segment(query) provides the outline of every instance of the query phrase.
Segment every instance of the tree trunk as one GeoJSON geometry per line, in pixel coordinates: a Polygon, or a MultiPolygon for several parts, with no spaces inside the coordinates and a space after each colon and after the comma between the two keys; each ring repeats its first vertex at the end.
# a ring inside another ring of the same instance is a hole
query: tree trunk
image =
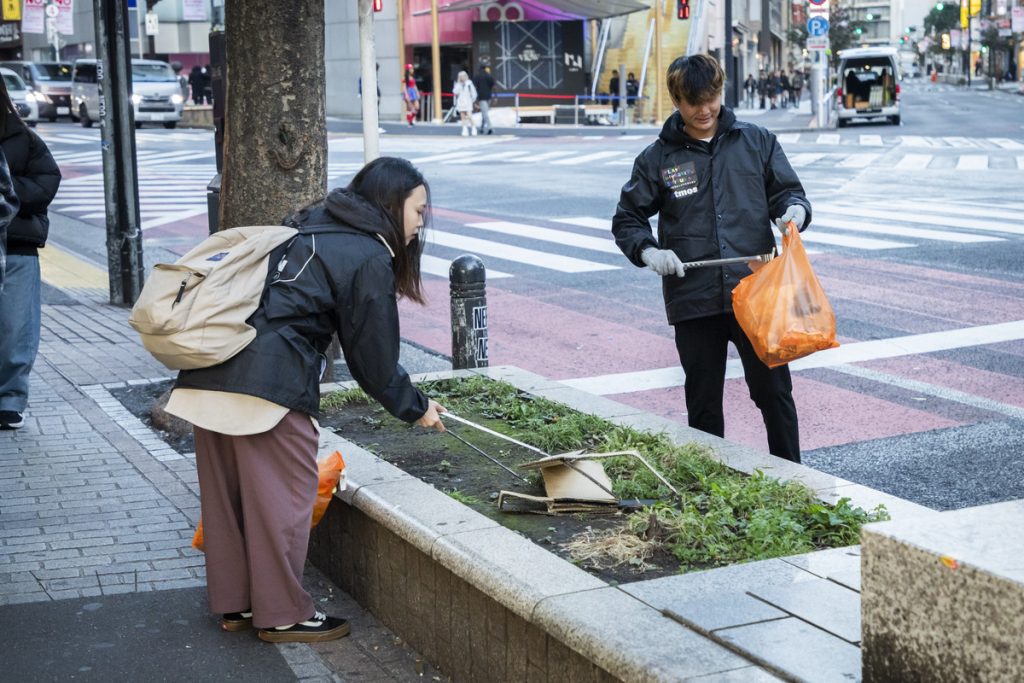
{"type": "Polygon", "coordinates": [[[324,0],[227,0],[225,9],[227,80],[223,171],[219,223],[220,229],[249,225],[275,225],[295,209],[323,197],[327,188],[327,148],[325,106],[324,0]]]}

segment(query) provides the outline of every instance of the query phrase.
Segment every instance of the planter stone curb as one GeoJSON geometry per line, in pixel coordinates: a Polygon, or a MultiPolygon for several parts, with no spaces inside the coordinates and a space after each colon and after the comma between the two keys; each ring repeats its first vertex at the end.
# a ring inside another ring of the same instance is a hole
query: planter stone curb
{"type": "Polygon", "coordinates": [[[749,666],[749,661],[674,621],[617,588],[607,587],[596,590],[549,598],[538,604],[534,617],[535,623],[562,642],[600,666],[627,681],[681,681],[749,666]]]}
{"type": "MultiPolygon", "coordinates": [[[[350,515],[340,528],[326,528],[318,537],[321,560],[350,566],[332,547],[335,542],[356,538],[345,534],[393,534],[394,542],[359,553],[357,589],[372,601],[385,599],[389,625],[458,680],[477,680],[474,668],[500,661],[501,667],[486,675],[499,681],[523,668],[528,679],[606,681],[610,676],[629,681],[745,681],[778,680],[755,664],[765,665],[785,676],[797,675],[758,653],[778,633],[809,633],[809,638],[835,638],[791,616],[741,624],[705,636],[698,625],[691,628],[663,614],[671,606],[712,598],[753,600],[757,590],[796,585],[844,576],[830,584],[836,588],[855,582],[848,575],[857,565],[858,548],[836,549],[637,582],[614,587],[328,430],[321,432],[322,451],[340,450],[346,461],[347,490],[337,496],[354,510],[334,510],[333,524],[350,515]],[[379,554],[396,543],[407,544],[406,559],[419,552],[419,583],[405,585],[392,568],[402,563],[379,554]],[[438,600],[432,627],[412,624],[403,632],[401,598],[408,591],[414,610],[438,600]],[[568,670],[581,672],[578,677],[561,676],[568,670]]],[[[586,393],[512,366],[415,375],[414,381],[481,375],[508,382],[524,391],[560,402],[568,407],[641,430],[662,431],[677,442],[694,440],[709,445],[722,463],[745,473],[762,470],[770,477],[801,480],[825,499],[849,492],[854,505],[885,503],[894,511],[905,501],[645,413],[639,409],[586,393]]],[[[352,388],[355,382],[321,385],[322,391],[352,388]]],[[[756,614],[776,614],[759,606],[756,614]]],[[[849,652],[840,656],[846,668],[849,652]]]]}

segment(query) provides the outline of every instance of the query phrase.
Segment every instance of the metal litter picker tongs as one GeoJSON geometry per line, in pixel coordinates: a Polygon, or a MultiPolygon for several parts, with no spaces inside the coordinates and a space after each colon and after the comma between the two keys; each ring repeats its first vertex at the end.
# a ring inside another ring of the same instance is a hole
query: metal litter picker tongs
{"type": "MultiPolygon", "coordinates": [[[[520,466],[525,469],[541,469],[542,474],[547,467],[563,466],[585,478],[603,493],[601,497],[603,503],[615,503],[621,506],[634,507],[640,506],[638,501],[629,502],[620,500],[611,489],[611,483],[601,468],[598,472],[599,476],[585,470],[583,462],[618,456],[626,456],[635,457],[654,474],[656,478],[670,490],[678,500],[679,492],[635,450],[610,453],[585,454],[578,452],[555,455],[551,455],[538,448],[449,412],[441,413],[443,419],[450,419],[511,443],[541,456],[541,460],[520,466]]],[[[450,430],[447,431],[451,435],[491,462],[499,466],[521,480],[527,480],[493,457],[450,430]]],[[[502,494],[516,495],[509,492],[502,492],[502,494]]]]}
{"type": "Polygon", "coordinates": [[[682,263],[684,271],[692,269],[710,267],[718,267],[726,265],[746,263],[753,261],[757,261],[763,264],[772,260],[777,254],[773,253],[751,256],[731,257],[725,258],[686,262],[682,263]]]}

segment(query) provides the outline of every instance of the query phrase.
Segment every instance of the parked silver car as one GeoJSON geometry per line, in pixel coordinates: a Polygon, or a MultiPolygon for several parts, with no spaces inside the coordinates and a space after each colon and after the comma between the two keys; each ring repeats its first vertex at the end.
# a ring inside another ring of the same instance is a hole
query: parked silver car
{"type": "Polygon", "coordinates": [[[54,122],[60,116],[71,116],[70,102],[72,67],[70,63],[54,62],[2,61],[0,67],[8,68],[15,72],[35,94],[39,108],[39,117],[54,122]]]}
{"type": "Polygon", "coordinates": [[[37,93],[29,89],[25,82],[11,69],[0,67],[0,75],[3,79],[9,96],[22,119],[30,126],[35,126],[39,119],[39,102],[37,98],[37,93]]]}

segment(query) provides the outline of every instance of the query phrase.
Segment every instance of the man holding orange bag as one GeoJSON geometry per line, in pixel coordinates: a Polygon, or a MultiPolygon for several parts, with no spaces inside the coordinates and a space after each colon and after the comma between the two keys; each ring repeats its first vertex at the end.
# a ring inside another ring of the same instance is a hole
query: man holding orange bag
{"type": "Polygon", "coordinates": [[[662,276],[667,319],[674,328],[676,345],[686,377],[685,396],[690,427],[724,437],[723,397],[728,343],[732,341],[739,353],[750,395],[763,415],[771,454],[799,463],[800,459],[798,423],[788,365],[770,369],[758,358],[732,312],[732,290],[751,269],[745,264],[686,270],[683,262],[761,255],[775,251],[775,238],[770,227],[773,219],[783,233],[790,222],[802,230],[810,223],[810,206],[802,186],[773,134],[758,126],[737,120],[732,110],[720,105],[725,76],[717,61],[705,54],[677,58],[667,70],[667,87],[677,111],[668,118],[658,138],[636,158],[630,180],[623,186],[612,227],[617,245],[635,266],[649,268],[662,276]],[[653,235],[649,218],[659,213],[658,238],[653,235]]]}

